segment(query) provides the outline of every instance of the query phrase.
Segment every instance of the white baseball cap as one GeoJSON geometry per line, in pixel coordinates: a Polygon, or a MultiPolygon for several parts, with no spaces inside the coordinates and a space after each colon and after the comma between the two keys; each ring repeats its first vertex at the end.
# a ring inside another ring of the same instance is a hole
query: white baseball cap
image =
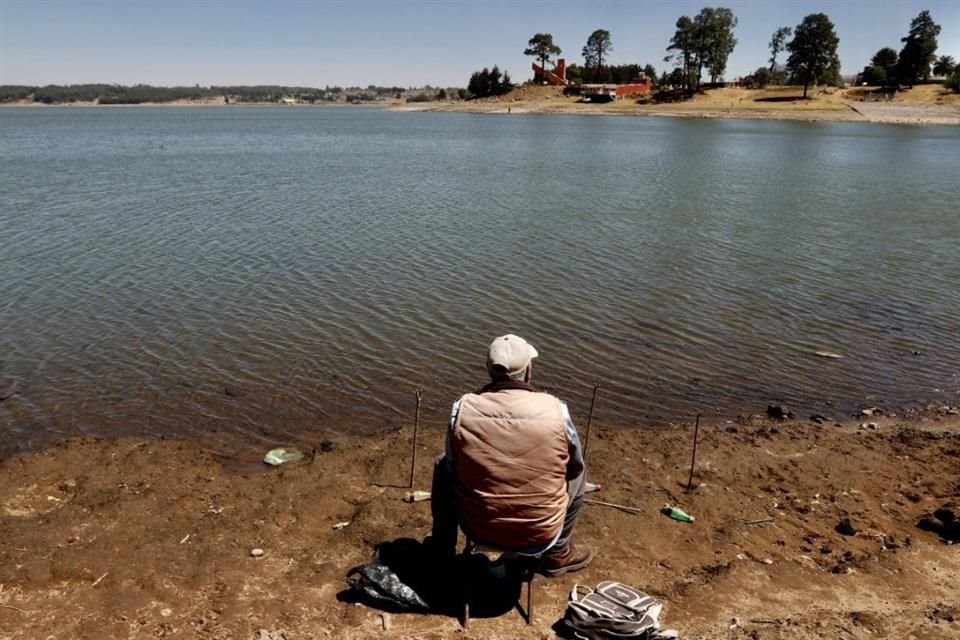
{"type": "Polygon", "coordinates": [[[493,367],[498,366],[503,367],[508,375],[512,376],[523,372],[534,358],[538,356],[537,350],[524,339],[513,334],[508,334],[497,338],[489,345],[487,360],[487,370],[493,372],[493,367]]]}

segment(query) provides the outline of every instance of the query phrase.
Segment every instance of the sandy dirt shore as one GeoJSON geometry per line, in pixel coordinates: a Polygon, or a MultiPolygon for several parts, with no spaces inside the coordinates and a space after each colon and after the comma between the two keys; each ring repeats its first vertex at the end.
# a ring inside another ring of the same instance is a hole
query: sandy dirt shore
{"type": "Polygon", "coordinates": [[[463,102],[403,104],[391,108],[404,111],[459,111],[483,113],[607,115],[783,120],[948,125],[960,126],[960,95],[948,92],[938,85],[927,85],[899,93],[895,99],[882,102],[865,102],[863,89],[811,89],[808,100],[802,99],[802,89],[795,87],[778,87],[762,90],[728,88],[705,91],[688,101],[656,104],[640,100],[625,99],[599,104],[583,103],[577,96],[564,96],[560,87],[520,87],[503,97],[463,102]]]}
{"type": "MultiPolygon", "coordinates": [[[[760,90],[729,88],[710,90],[698,94],[691,100],[674,103],[655,103],[645,100],[625,99],[603,104],[582,103],[577,96],[564,96],[560,87],[521,86],[502,97],[469,101],[409,103],[393,101],[362,104],[404,112],[456,112],[502,114],[541,114],[614,115],[839,122],[860,122],[960,126],[960,94],[950,92],[937,85],[924,85],[900,92],[888,101],[864,101],[864,94],[876,91],[859,88],[835,89],[811,89],[808,100],[803,99],[800,87],[776,87],[760,90]]],[[[225,106],[225,98],[218,98],[132,105],[100,105],[90,102],[47,105],[25,100],[0,105],[4,107],[39,108],[90,107],[109,106],[123,108],[134,106],[160,107],[175,106],[225,106]]],[[[356,106],[344,103],[284,105],[299,108],[356,106]]],[[[230,107],[277,106],[277,103],[231,103],[230,107]]]]}
{"type": "MultiPolygon", "coordinates": [[[[663,623],[687,638],[960,638],[960,547],[916,525],[922,516],[960,501],[960,422],[953,407],[933,407],[912,417],[872,416],[838,422],[779,421],[756,416],[701,427],[693,491],[686,493],[693,430],[689,425],[657,430],[615,430],[594,424],[588,448],[589,479],[605,486],[591,497],[640,509],[639,515],[597,505],[586,505],[575,538],[595,548],[595,562],[581,573],[535,580],[536,622],[528,627],[517,612],[473,620],[466,634],[450,615],[390,614],[342,599],[347,569],[369,559],[377,543],[404,538],[423,539],[430,526],[429,502],[404,503],[405,489],[376,483],[405,485],[410,467],[410,433],[407,429],[379,436],[318,441],[315,455],[273,469],[257,461],[229,468],[191,443],[159,440],[71,440],[44,451],[16,456],[0,462],[0,638],[202,638],[267,640],[319,638],[552,638],[572,584],[617,578],[664,600],[663,623]],[[681,505],[698,519],[692,524],[677,523],[657,513],[665,502],[681,505]]],[[[421,433],[416,488],[429,488],[430,466],[443,445],[441,432],[421,433]]]]}

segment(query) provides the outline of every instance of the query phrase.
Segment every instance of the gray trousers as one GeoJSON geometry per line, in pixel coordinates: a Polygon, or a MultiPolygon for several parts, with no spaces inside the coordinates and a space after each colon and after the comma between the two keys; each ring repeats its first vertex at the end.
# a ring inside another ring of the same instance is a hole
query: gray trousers
{"type": "MultiPolygon", "coordinates": [[[[455,478],[447,463],[445,456],[441,455],[435,463],[431,491],[431,509],[433,518],[432,537],[435,551],[445,558],[452,558],[456,553],[457,533],[459,524],[457,513],[454,486],[455,478]]],[[[568,501],[560,536],[555,544],[547,553],[551,555],[562,553],[570,542],[574,525],[581,507],[586,483],[586,468],[579,475],[567,482],[568,501]]]]}

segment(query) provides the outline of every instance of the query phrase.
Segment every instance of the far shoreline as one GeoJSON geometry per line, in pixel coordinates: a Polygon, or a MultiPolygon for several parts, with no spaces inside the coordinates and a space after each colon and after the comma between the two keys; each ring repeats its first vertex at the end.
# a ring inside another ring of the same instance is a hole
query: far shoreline
{"type": "Polygon", "coordinates": [[[80,102],[47,104],[24,101],[0,104],[0,108],[87,108],[96,107],[135,108],[227,107],[342,108],[359,107],[380,109],[400,113],[459,113],[501,115],[569,115],[655,117],[813,122],[960,126],[960,95],[907,101],[866,102],[847,98],[853,90],[823,91],[809,100],[765,104],[770,98],[756,98],[757,90],[719,89],[685,102],[653,104],[640,104],[632,100],[622,100],[601,104],[580,102],[576,97],[566,97],[553,87],[523,87],[505,96],[467,101],[401,102],[397,101],[346,103],[311,103],[279,104],[275,102],[227,103],[221,100],[150,102],[135,104],[100,104],[93,102],[80,102]]]}
{"type": "Polygon", "coordinates": [[[503,96],[466,102],[428,103],[409,103],[388,107],[392,110],[407,112],[460,112],[497,114],[578,115],[612,115],[714,119],[738,119],[816,122],[899,124],[947,126],[960,126],[960,94],[945,93],[937,86],[930,85],[909,90],[895,100],[866,101],[864,90],[860,88],[811,90],[809,98],[803,98],[799,87],[772,87],[765,89],[721,88],[703,92],[686,101],[654,104],[632,99],[617,100],[606,103],[582,103],[577,96],[564,96],[561,87],[520,87],[503,96]]]}

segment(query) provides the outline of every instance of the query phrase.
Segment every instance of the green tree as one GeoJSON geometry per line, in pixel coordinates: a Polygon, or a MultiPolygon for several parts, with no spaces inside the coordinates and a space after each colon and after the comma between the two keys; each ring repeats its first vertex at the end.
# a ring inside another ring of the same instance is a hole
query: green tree
{"type": "Polygon", "coordinates": [[[628,64],[626,65],[607,65],[603,70],[603,74],[594,74],[595,80],[599,81],[608,82],[607,81],[620,84],[630,83],[642,71],[638,64],[628,64]]]}
{"type": "Polygon", "coordinates": [[[704,9],[700,14],[705,14],[702,27],[705,32],[704,45],[700,55],[711,76],[711,84],[715,84],[720,77],[724,75],[728,59],[737,44],[737,40],[733,35],[733,30],[737,24],[737,19],[730,9],[721,7],[714,9],[704,9]]]}
{"type": "Polygon", "coordinates": [[[600,80],[600,70],[602,69],[604,57],[613,50],[612,40],[609,31],[602,29],[597,29],[591,34],[582,50],[582,54],[585,61],[585,68],[593,70],[592,77],[596,80],[600,80]]]}
{"type": "Polygon", "coordinates": [[[472,74],[467,87],[468,97],[479,98],[500,95],[508,92],[513,86],[508,72],[500,72],[498,65],[494,65],[492,69],[485,68],[472,74]]]}
{"type": "Polygon", "coordinates": [[[485,67],[480,71],[474,72],[471,76],[467,86],[467,90],[472,98],[485,97],[489,95],[489,69],[485,67]]]}
{"type": "Polygon", "coordinates": [[[760,66],[753,74],[754,83],[759,88],[764,88],[769,85],[773,78],[773,74],[770,69],[765,66],[760,66]]]}
{"type": "Polygon", "coordinates": [[[561,49],[554,44],[552,34],[536,33],[528,42],[528,46],[524,51],[524,55],[531,56],[540,61],[540,65],[543,70],[546,70],[546,64],[552,56],[561,54],[561,49]]]}
{"type": "Polygon", "coordinates": [[[786,66],[793,76],[803,83],[803,97],[806,98],[809,84],[822,78],[828,71],[839,67],[839,62],[836,51],[839,41],[834,29],[834,25],[826,15],[821,13],[807,15],[795,29],[793,39],[785,46],[790,53],[786,66]]]}
{"type": "Polygon", "coordinates": [[[957,67],[953,57],[948,55],[943,55],[937,59],[933,66],[933,75],[941,77],[947,77],[952,75],[957,67]]]}
{"type": "Polygon", "coordinates": [[[776,61],[779,54],[785,50],[786,44],[786,39],[792,35],[793,29],[788,26],[784,26],[777,29],[773,34],[769,45],[771,52],[770,65],[769,70],[772,76],[776,71],[777,66],[776,61]]]}
{"type": "Polygon", "coordinates": [[[871,65],[883,68],[887,77],[887,83],[893,82],[896,76],[896,72],[898,61],[898,57],[896,51],[888,46],[879,50],[871,60],[871,65]]]}
{"type": "Polygon", "coordinates": [[[869,65],[861,72],[861,81],[873,86],[885,86],[895,82],[897,63],[898,59],[897,52],[891,48],[886,47],[877,51],[871,60],[869,65]]]}
{"type": "Polygon", "coordinates": [[[668,52],[674,52],[663,59],[666,63],[673,60],[683,81],[678,85],[675,81],[678,77],[671,73],[670,82],[673,86],[681,86],[685,89],[695,89],[695,83],[693,82],[698,41],[696,24],[687,16],[681,16],[676,23],[676,30],[667,48],[668,52]]]}
{"type": "Polygon", "coordinates": [[[835,54],[825,70],[818,80],[819,83],[826,85],[838,86],[838,85],[842,84],[840,58],[835,54]]]}
{"type": "Polygon", "coordinates": [[[650,79],[652,84],[658,84],[658,78],[656,70],[652,64],[646,64],[643,69],[644,74],[650,79]]]}
{"type": "Polygon", "coordinates": [[[895,68],[898,61],[897,51],[889,47],[885,47],[879,50],[878,50],[871,60],[871,65],[880,66],[889,71],[895,68]]]}
{"type": "Polygon", "coordinates": [[[2,85],[0,88],[0,103],[21,100],[25,100],[34,93],[35,87],[20,85],[2,85]]]}
{"type": "Polygon", "coordinates": [[[954,91],[960,93],[960,68],[958,68],[954,70],[954,72],[944,83],[944,87],[954,91]]]}
{"type": "Polygon", "coordinates": [[[935,56],[938,44],[937,38],[942,28],[934,22],[929,11],[923,10],[916,18],[911,21],[910,30],[907,36],[901,39],[904,45],[899,55],[898,66],[898,80],[913,85],[918,79],[928,80],[930,75],[930,68],[935,56]]]}
{"type": "Polygon", "coordinates": [[[710,72],[713,84],[725,72],[728,59],[737,43],[732,31],[738,22],[732,11],[726,8],[706,8],[702,9],[693,20],[687,16],[682,16],[677,20],[675,33],[668,46],[668,55],[664,61],[673,61],[682,71],[684,79],[683,87],[692,91],[698,89],[704,67],[710,72]]]}
{"type": "Polygon", "coordinates": [[[678,87],[685,88],[689,79],[688,75],[684,73],[681,68],[675,68],[668,78],[665,84],[674,87],[678,87]]]}
{"type": "Polygon", "coordinates": [[[497,93],[501,95],[507,93],[514,88],[514,85],[508,71],[505,70],[500,81],[497,93]]]}
{"type": "Polygon", "coordinates": [[[566,77],[568,82],[575,85],[580,84],[584,81],[584,69],[579,65],[575,64],[571,64],[566,67],[566,77]]]}
{"type": "Polygon", "coordinates": [[[694,51],[692,75],[692,84],[693,88],[699,88],[701,81],[703,68],[706,62],[707,52],[710,35],[710,25],[712,24],[715,11],[713,8],[705,7],[693,18],[693,33],[694,51]]]}
{"type": "Polygon", "coordinates": [[[888,83],[889,79],[887,71],[883,66],[877,65],[869,65],[860,73],[860,80],[861,82],[871,86],[884,86],[888,83]]]}
{"type": "Polygon", "coordinates": [[[502,74],[498,66],[494,65],[489,74],[487,79],[488,95],[499,95],[501,91],[502,74]]]}

